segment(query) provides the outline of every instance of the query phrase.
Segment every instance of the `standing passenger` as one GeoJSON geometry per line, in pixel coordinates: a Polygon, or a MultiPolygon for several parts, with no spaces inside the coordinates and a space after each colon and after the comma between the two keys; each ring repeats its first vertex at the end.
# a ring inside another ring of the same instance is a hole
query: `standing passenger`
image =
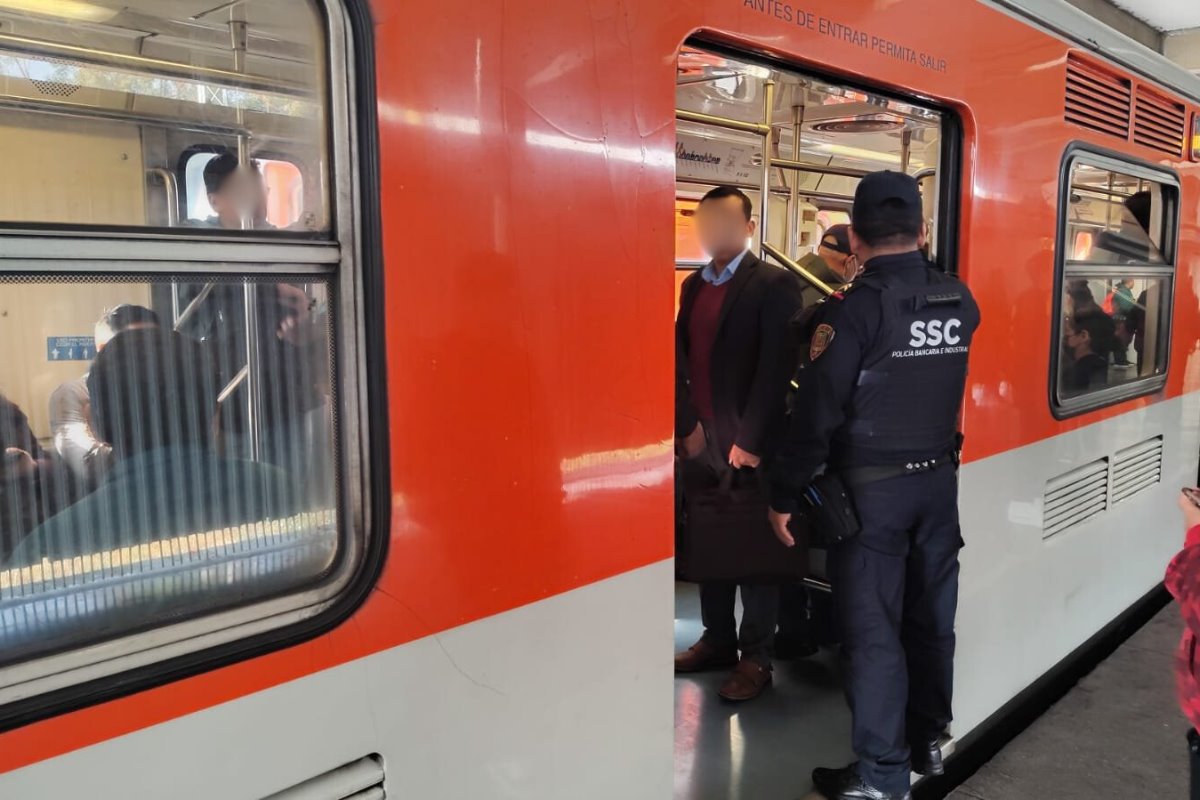
{"type": "MultiPolygon", "coordinates": [[[[825,232],[815,254],[810,254],[801,259],[798,263],[832,288],[837,289],[853,280],[859,271],[858,261],[851,249],[848,224],[831,225],[825,232]]],[[[817,288],[806,283],[803,289],[804,307],[817,303],[824,296],[817,288]]]]}
{"type": "Polygon", "coordinates": [[[216,214],[205,222],[208,226],[236,230],[241,229],[268,230],[274,229],[267,221],[267,195],[263,179],[254,162],[240,166],[237,155],[226,151],[211,159],[205,166],[203,176],[209,202],[216,214]]]}
{"type": "MultiPolygon", "coordinates": [[[[681,289],[681,306],[676,327],[676,432],[680,453],[709,468],[685,470],[684,493],[708,489],[725,470],[755,469],[769,457],[769,443],[778,437],[784,418],[786,394],[796,357],[794,338],[789,332],[789,321],[800,306],[800,284],[792,274],[757,259],[747,248],[755,229],[750,198],[734,187],[719,187],[709,192],[697,207],[696,222],[702,245],[713,259],[703,270],[688,277],[681,289]]],[[[748,700],[758,696],[771,680],[771,654],[778,609],[777,586],[741,584],[743,616],[739,632],[735,617],[736,583],[701,583],[700,594],[704,636],[687,651],[676,656],[676,672],[690,672],[737,665],[719,693],[728,700],[748,700]]]]}
{"type": "MultiPolygon", "coordinates": [[[[87,383],[88,372],[62,384],[50,395],[49,409],[51,428],[55,449],[71,471],[87,490],[94,488],[112,463],[112,449],[110,444],[101,440],[94,434],[90,409],[90,397],[87,383]]],[[[95,326],[94,341],[98,353],[114,336],[124,331],[159,327],[159,318],[155,312],[142,306],[121,304],[105,312],[95,326]]]]}
{"type": "Polygon", "coordinates": [[[853,717],[853,747],[860,761],[844,769],[815,769],[813,783],[830,800],[908,800],[911,770],[930,775],[942,773],[939,739],[950,721],[960,539],[957,503],[958,418],[966,377],[968,351],[980,312],[965,284],[931,267],[919,250],[926,236],[918,184],[910,176],[884,171],[866,176],[857,188],[852,216],[852,248],[864,264],[864,272],[852,287],[817,310],[805,363],[799,373],[788,433],[771,468],[771,522],[782,542],[793,544],[787,524],[822,463],[849,486],[862,530],[834,547],[830,554],[840,637],[847,657],[846,690],[853,717]]]}

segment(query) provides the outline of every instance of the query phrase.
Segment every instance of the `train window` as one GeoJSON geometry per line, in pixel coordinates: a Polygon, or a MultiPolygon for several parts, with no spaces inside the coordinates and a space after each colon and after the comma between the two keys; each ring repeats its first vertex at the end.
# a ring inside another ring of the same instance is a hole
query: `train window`
{"type": "Polygon", "coordinates": [[[160,662],[186,657],[185,670],[199,669],[225,645],[248,654],[290,635],[297,624],[314,631],[328,623],[371,574],[371,479],[365,338],[371,306],[365,292],[358,210],[365,201],[354,141],[359,104],[349,12],[318,0],[258,0],[202,5],[171,0],[132,0],[82,25],[67,17],[88,3],[0,5],[0,73],[6,72],[0,139],[25,157],[12,162],[0,215],[0,423],[0,725],[48,712],[47,692],[69,704],[95,697],[89,683],[120,674],[121,689],[163,679],[160,662]],[[129,235],[131,226],[158,228],[153,235],[129,235]],[[229,229],[253,230],[255,235],[209,235],[229,229]]]}
{"type": "Polygon", "coordinates": [[[1069,415],[1158,389],[1166,377],[1171,317],[1178,182],[1170,173],[1085,152],[1076,152],[1067,165],[1061,218],[1063,249],[1054,339],[1055,408],[1060,415],[1069,415]]]}
{"type": "MultiPolygon", "coordinates": [[[[291,228],[301,223],[304,207],[304,183],[301,168],[291,161],[256,157],[251,163],[256,172],[264,193],[261,227],[266,230],[291,228]]],[[[206,176],[206,169],[223,154],[221,150],[203,150],[190,153],[184,163],[184,200],[186,204],[186,221],[191,224],[218,227],[222,224],[219,214],[210,201],[210,183],[214,189],[221,177],[210,173],[206,176]]]]}
{"type": "Polygon", "coordinates": [[[6,281],[0,285],[0,317],[17,349],[0,367],[0,445],[4,450],[0,505],[0,666],[51,649],[67,648],[247,602],[312,581],[326,572],[337,552],[329,284],[257,279],[184,285],[193,299],[207,295],[188,317],[172,313],[171,294],[179,284],[6,281]],[[70,319],[97,318],[94,330],[61,329],[62,318],[45,313],[49,307],[76,312],[70,319]],[[247,339],[257,340],[257,352],[247,361],[247,339]]]}
{"type": "Polygon", "coordinates": [[[56,224],[159,228],[186,225],[192,213],[179,213],[180,198],[172,176],[178,155],[200,138],[227,156],[217,167],[232,179],[221,201],[224,213],[187,226],[190,235],[216,228],[326,232],[329,226],[326,126],[326,35],[321,13],[314,3],[267,0],[208,4],[137,0],[109,8],[87,3],[0,3],[0,109],[0,144],[6,152],[23,154],[6,168],[6,191],[0,199],[0,224],[56,224]],[[282,209],[270,214],[267,205],[291,202],[294,188],[272,193],[261,182],[288,179],[272,175],[271,162],[285,158],[312,171],[304,176],[303,215],[282,209]],[[81,24],[80,9],[98,11],[81,24]]]}
{"type": "MultiPolygon", "coordinates": [[[[756,64],[687,45],[678,56],[676,98],[677,268],[692,268],[705,260],[684,237],[686,225],[680,224],[681,202],[698,200],[710,187],[726,184],[740,187],[752,198],[759,223],[757,244],[771,258],[785,266],[813,265],[818,243],[827,227],[847,219],[859,178],[870,172],[887,169],[905,171],[920,182],[931,233],[931,256],[937,261],[951,227],[944,224],[944,151],[954,137],[946,134],[953,120],[943,112],[912,101],[890,97],[812,75],[756,64]],[[763,189],[768,197],[764,214],[763,189]]],[[[820,274],[827,282],[835,279],[827,273],[820,274]]]]}

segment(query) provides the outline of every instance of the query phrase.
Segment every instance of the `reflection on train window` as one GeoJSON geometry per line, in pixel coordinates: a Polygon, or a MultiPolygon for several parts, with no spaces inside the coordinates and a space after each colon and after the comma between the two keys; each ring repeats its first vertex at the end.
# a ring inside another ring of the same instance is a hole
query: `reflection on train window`
{"type": "Polygon", "coordinates": [[[331,285],[310,276],[304,282],[268,279],[197,282],[57,282],[13,279],[0,283],[0,337],[15,344],[0,373],[0,665],[293,591],[324,576],[339,552],[331,363],[331,285]],[[64,329],[63,320],[88,320],[96,325],[76,323],[64,329]]]}
{"type": "Polygon", "coordinates": [[[1069,186],[1065,187],[1063,217],[1065,247],[1056,342],[1057,378],[1056,397],[1060,410],[1072,412],[1151,391],[1164,379],[1167,366],[1172,290],[1177,183],[1171,175],[1090,155],[1077,156],[1067,171],[1069,186]]]}
{"type": "MultiPolygon", "coordinates": [[[[285,160],[258,158],[251,162],[257,173],[259,203],[254,210],[251,227],[258,229],[285,229],[300,226],[304,209],[304,184],[302,172],[296,164],[285,160]]],[[[186,219],[189,223],[217,227],[241,227],[239,214],[226,211],[224,220],[209,198],[211,193],[223,193],[232,176],[221,174],[219,168],[224,151],[205,150],[192,153],[186,160],[184,170],[186,219]]],[[[234,154],[230,152],[226,159],[234,158],[234,154]]]]}
{"type": "Polygon", "coordinates": [[[939,215],[940,171],[947,119],[942,112],[809,75],[775,69],[684,46],[678,60],[676,97],[677,111],[676,171],[677,223],[676,267],[685,270],[706,261],[680,215],[714,185],[736,185],[751,197],[759,223],[758,234],[773,259],[811,265],[823,232],[830,226],[847,220],[857,182],[866,173],[887,169],[905,171],[920,182],[935,260],[939,215]],[[768,213],[763,214],[761,198],[764,185],[769,187],[768,213]]]}
{"type": "MultiPolygon", "coordinates": [[[[175,227],[194,217],[192,203],[183,209],[176,176],[179,154],[198,143],[228,153],[249,173],[256,158],[269,187],[266,217],[274,229],[325,231],[328,227],[328,175],[316,172],[295,183],[294,164],[327,166],[325,90],[325,31],[320,10],[308,0],[246,0],[236,3],[164,3],[157,0],[133,0],[109,8],[83,3],[24,3],[0,5],[0,27],[6,35],[0,43],[0,144],[5,152],[22,154],[6,166],[6,191],[0,197],[0,222],[47,223],[133,227],[175,227]],[[77,12],[84,7],[98,11],[81,26],[77,12]]],[[[238,192],[244,228],[257,227],[252,188],[244,187],[238,192]]],[[[189,226],[189,233],[205,230],[205,226],[189,226]]]]}

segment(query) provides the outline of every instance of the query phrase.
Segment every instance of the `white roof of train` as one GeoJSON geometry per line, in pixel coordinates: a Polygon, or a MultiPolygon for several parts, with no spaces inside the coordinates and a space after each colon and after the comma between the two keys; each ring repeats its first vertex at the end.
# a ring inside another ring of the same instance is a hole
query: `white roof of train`
{"type": "Polygon", "coordinates": [[[1200,77],[1188,71],[1151,49],[1139,43],[1072,6],[1063,0],[979,0],[985,3],[1025,19],[1087,49],[1103,55],[1109,59],[1196,102],[1200,102],[1200,77]]]}

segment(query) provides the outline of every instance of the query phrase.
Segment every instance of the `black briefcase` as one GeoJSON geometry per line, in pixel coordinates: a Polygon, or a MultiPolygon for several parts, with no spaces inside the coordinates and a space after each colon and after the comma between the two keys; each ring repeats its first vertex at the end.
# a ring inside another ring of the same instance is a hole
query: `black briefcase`
{"type": "Polygon", "coordinates": [[[694,480],[684,483],[681,507],[682,518],[678,533],[677,574],[682,579],[695,582],[726,581],[749,582],[771,582],[801,579],[809,573],[804,519],[798,515],[793,516],[793,531],[797,544],[791,548],[784,546],[776,537],[767,518],[768,503],[758,475],[752,470],[735,470],[727,467],[714,485],[705,486],[694,480]]]}

